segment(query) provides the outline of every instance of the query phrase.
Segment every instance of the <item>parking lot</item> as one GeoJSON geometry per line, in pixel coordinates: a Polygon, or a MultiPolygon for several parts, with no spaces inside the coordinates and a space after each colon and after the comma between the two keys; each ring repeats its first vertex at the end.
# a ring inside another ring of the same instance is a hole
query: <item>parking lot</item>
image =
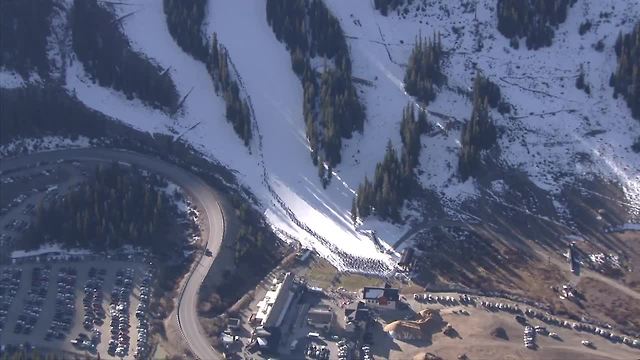
{"type": "MultiPolygon", "coordinates": [[[[31,251],[24,241],[24,236],[34,219],[40,205],[62,197],[92,175],[99,162],[57,160],[52,162],[43,161],[0,173],[0,286],[0,345],[10,354],[15,346],[19,349],[35,347],[42,352],[59,352],[63,354],[80,354],[111,358],[152,358],[159,337],[151,335],[153,321],[165,315],[163,306],[157,309],[158,299],[152,299],[152,290],[156,285],[154,267],[149,261],[153,256],[147,251],[139,251],[126,247],[105,253],[93,253],[87,249],[63,249],[55,244],[49,244],[31,251]],[[150,307],[156,310],[152,318],[150,307]]],[[[192,252],[200,234],[194,227],[190,234],[192,252]]],[[[197,218],[197,211],[192,209],[188,214],[197,218]]],[[[171,196],[177,190],[167,187],[171,196]]],[[[190,222],[183,220],[182,225],[193,226],[190,222]]]]}
{"type": "Polygon", "coordinates": [[[151,295],[151,286],[154,274],[140,262],[105,260],[97,260],[59,263],[32,263],[0,267],[0,283],[2,287],[0,294],[0,344],[18,346],[27,342],[37,348],[53,348],[78,353],[99,354],[101,358],[147,358],[150,353],[148,307],[151,295]]]}
{"type": "Polygon", "coordinates": [[[280,353],[285,354],[288,352],[290,356],[302,359],[317,359],[321,360],[334,359],[352,359],[352,357],[347,355],[352,351],[346,348],[353,345],[345,340],[342,335],[341,326],[342,319],[338,319],[342,313],[340,307],[336,305],[330,293],[329,296],[316,292],[306,291],[291,307],[283,323],[283,329],[288,330],[283,332],[283,338],[281,342],[280,353]],[[310,326],[307,322],[309,310],[315,307],[322,307],[324,306],[336,315],[333,326],[328,331],[310,326]]]}
{"type": "Polygon", "coordinates": [[[463,355],[471,359],[482,358],[557,359],[635,359],[638,352],[626,337],[612,338],[612,330],[601,329],[596,326],[550,315],[544,311],[527,305],[500,298],[469,296],[453,293],[421,293],[406,297],[409,309],[380,312],[377,325],[370,330],[373,337],[370,350],[373,359],[408,359],[429,352],[445,358],[458,358],[463,355]],[[400,340],[391,338],[389,334],[383,330],[384,326],[398,319],[416,319],[416,313],[426,309],[438,310],[443,322],[426,332],[424,338],[400,340]],[[449,324],[454,331],[446,333],[449,324]]]}
{"type": "MultiPolygon", "coordinates": [[[[344,321],[343,316],[345,300],[354,294],[345,291],[340,293],[324,293],[316,291],[302,290],[305,286],[301,284],[301,288],[294,296],[281,324],[276,346],[277,355],[272,355],[276,358],[289,359],[316,359],[323,360],[336,359],[347,360],[356,359],[355,354],[356,343],[348,339],[349,335],[343,333],[344,321]],[[334,318],[329,330],[319,328],[309,325],[307,320],[310,309],[324,308],[334,313],[334,318]]],[[[257,304],[264,296],[271,283],[283,272],[275,269],[272,273],[268,274],[256,289],[252,300],[243,311],[237,315],[240,320],[239,329],[233,331],[232,335],[238,335],[238,341],[230,347],[232,355],[228,358],[237,359],[253,359],[268,358],[271,353],[255,353],[251,351],[249,346],[252,329],[249,323],[249,317],[257,311],[257,304]]]]}
{"type": "Polygon", "coordinates": [[[71,187],[79,183],[88,173],[88,169],[84,164],[64,163],[48,164],[38,168],[28,168],[5,174],[0,178],[0,185],[2,189],[0,193],[0,264],[9,262],[9,256],[22,235],[31,225],[31,218],[40,202],[52,199],[67,191],[71,187]]]}

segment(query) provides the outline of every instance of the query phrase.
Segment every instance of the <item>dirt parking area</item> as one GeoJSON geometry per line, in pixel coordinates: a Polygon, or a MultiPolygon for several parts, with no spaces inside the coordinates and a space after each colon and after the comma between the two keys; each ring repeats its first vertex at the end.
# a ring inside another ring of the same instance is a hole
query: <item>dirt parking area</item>
{"type": "MultiPolygon", "coordinates": [[[[612,341],[590,330],[574,330],[571,325],[577,323],[564,315],[552,316],[541,309],[546,306],[550,309],[555,308],[548,304],[528,305],[515,301],[492,297],[477,297],[477,304],[423,302],[412,299],[414,292],[421,292],[424,288],[395,279],[389,283],[401,289],[401,298],[409,305],[407,310],[373,310],[375,321],[365,336],[365,343],[347,341],[352,348],[353,359],[364,359],[364,347],[370,346],[370,359],[393,359],[404,360],[430,353],[446,359],[455,359],[464,354],[470,359],[612,359],[640,359],[640,350],[627,345],[618,340],[612,341]],[[442,319],[441,326],[430,327],[430,333],[420,340],[396,340],[382,329],[395,320],[415,319],[418,312],[426,309],[439,310],[442,319]],[[523,311],[529,307],[543,316],[568,322],[561,325],[539,317],[521,314],[528,326],[546,328],[545,334],[536,334],[534,349],[526,348],[524,342],[525,326],[516,320],[517,313],[484,306],[479,301],[508,304],[513,307],[517,305],[523,311]],[[446,324],[451,324],[455,332],[455,337],[442,334],[446,324]],[[582,346],[582,341],[590,341],[594,347],[582,346]]],[[[308,351],[311,344],[317,349],[326,348],[329,352],[328,359],[337,359],[340,351],[339,341],[346,337],[341,328],[345,307],[357,301],[363,286],[384,284],[384,279],[350,274],[341,274],[324,261],[313,256],[307,262],[291,264],[284,269],[280,268],[269,274],[254,291],[250,301],[232,316],[241,319],[241,328],[235,333],[241,337],[234,348],[234,359],[259,359],[272,357],[279,359],[312,359],[308,351]],[[250,353],[243,347],[248,343],[252,330],[248,323],[251,314],[255,313],[257,302],[261,300],[269,286],[280,272],[292,271],[298,280],[305,282],[311,287],[323,288],[324,296],[306,293],[293,302],[282,324],[278,340],[278,354],[250,353]],[[317,305],[330,307],[336,317],[336,322],[329,332],[313,329],[306,324],[308,310],[317,305]],[[308,333],[318,331],[320,338],[308,337],[308,333]],[[296,341],[293,350],[289,346],[296,341]]],[[[459,298],[457,293],[438,293],[437,295],[459,298]]],[[[616,329],[606,331],[621,335],[616,329]]]]}
{"type": "Polygon", "coordinates": [[[609,319],[611,324],[618,324],[628,329],[635,329],[640,332],[640,300],[634,298],[611,286],[596,279],[588,278],[581,278],[577,285],[577,290],[584,295],[585,300],[584,302],[590,304],[591,309],[591,313],[595,313],[600,318],[609,319]]]}
{"type": "MultiPolygon", "coordinates": [[[[498,303],[517,305],[522,309],[527,309],[526,305],[514,303],[500,299],[478,298],[476,305],[429,303],[418,302],[408,298],[410,310],[391,312],[380,312],[378,323],[372,327],[372,354],[375,359],[409,359],[429,353],[445,359],[455,359],[465,354],[468,359],[579,359],[637,359],[640,355],[640,351],[620,342],[613,342],[601,336],[585,331],[579,331],[559,325],[552,325],[534,317],[522,315],[527,324],[521,323],[515,319],[517,314],[497,309],[490,309],[480,305],[481,299],[498,303]],[[395,320],[415,317],[416,313],[424,309],[438,310],[444,324],[425,335],[421,340],[396,340],[381,329],[386,325],[395,320]],[[535,345],[531,350],[525,347],[523,341],[525,325],[533,327],[539,326],[546,330],[535,334],[535,345]],[[446,324],[450,324],[454,331],[446,336],[443,332],[446,324]],[[590,347],[582,345],[581,341],[589,341],[594,345],[590,347]]],[[[440,296],[450,296],[458,298],[458,294],[436,294],[440,296]]]]}
{"type": "Polygon", "coordinates": [[[28,263],[1,267],[0,272],[12,275],[19,274],[15,293],[8,305],[8,309],[0,339],[2,345],[17,346],[28,343],[38,349],[53,349],[70,353],[87,354],[105,359],[114,358],[133,359],[140,337],[141,320],[135,315],[141,300],[141,292],[143,281],[148,285],[150,280],[143,280],[149,276],[148,267],[139,259],[125,261],[115,260],[93,260],[69,262],[28,263]],[[115,317],[117,319],[116,328],[123,329],[115,334],[127,333],[127,350],[120,358],[108,352],[115,317]],[[123,304],[121,311],[110,311],[119,305],[123,304]]]}

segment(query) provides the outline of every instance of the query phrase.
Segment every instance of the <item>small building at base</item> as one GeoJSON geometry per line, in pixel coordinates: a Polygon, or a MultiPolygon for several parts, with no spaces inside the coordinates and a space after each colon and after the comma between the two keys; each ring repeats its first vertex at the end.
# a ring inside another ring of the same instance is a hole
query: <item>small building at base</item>
{"type": "Polygon", "coordinates": [[[385,309],[395,309],[399,300],[399,290],[395,288],[391,288],[389,284],[385,284],[385,287],[364,287],[362,291],[362,299],[366,304],[368,306],[376,308],[385,309]]]}
{"type": "Polygon", "coordinates": [[[332,328],[334,320],[334,314],[332,310],[327,306],[316,306],[309,309],[307,316],[307,323],[310,327],[321,330],[328,331],[332,328]]]}
{"type": "Polygon", "coordinates": [[[354,333],[357,331],[365,331],[370,319],[370,314],[369,309],[363,301],[359,301],[344,309],[345,319],[344,318],[345,327],[345,331],[349,333],[354,333]]]}

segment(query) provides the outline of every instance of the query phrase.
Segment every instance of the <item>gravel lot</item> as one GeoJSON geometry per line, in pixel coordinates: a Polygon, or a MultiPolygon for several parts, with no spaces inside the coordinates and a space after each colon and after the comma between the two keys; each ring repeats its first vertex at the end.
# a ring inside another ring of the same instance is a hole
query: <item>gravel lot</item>
{"type": "MultiPolygon", "coordinates": [[[[536,345],[533,350],[525,348],[523,342],[524,326],[515,319],[515,313],[494,308],[489,309],[479,304],[481,300],[504,304],[517,305],[522,309],[528,308],[524,305],[500,299],[482,297],[478,298],[477,306],[454,303],[417,302],[407,297],[411,310],[404,311],[386,312],[380,319],[381,326],[376,327],[373,331],[372,351],[375,359],[409,359],[419,353],[430,352],[447,359],[465,354],[471,359],[572,359],[576,358],[591,359],[636,359],[640,351],[619,342],[613,342],[595,334],[585,331],[579,331],[562,326],[552,325],[529,316],[522,315],[532,327],[541,326],[549,331],[536,336],[536,345]],[[431,333],[429,341],[421,340],[401,341],[392,339],[381,329],[385,324],[424,309],[439,309],[443,320],[452,325],[458,336],[446,336],[441,332],[431,333]],[[499,338],[490,334],[498,328],[504,329],[507,338],[499,338]],[[582,345],[581,340],[591,341],[595,346],[591,348],[582,345]],[[549,336],[550,332],[557,334],[556,338],[549,336]]],[[[448,296],[458,299],[458,295],[454,293],[439,293],[433,295],[448,296]]]]}

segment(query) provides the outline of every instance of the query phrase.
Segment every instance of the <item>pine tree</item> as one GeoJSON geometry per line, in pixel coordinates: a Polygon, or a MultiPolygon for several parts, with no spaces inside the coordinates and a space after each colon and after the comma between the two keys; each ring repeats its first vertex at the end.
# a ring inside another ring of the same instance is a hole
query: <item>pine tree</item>
{"type": "Polygon", "coordinates": [[[72,47],[87,73],[102,86],[110,87],[125,94],[127,98],[131,100],[135,97],[152,106],[168,112],[173,112],[177,106],[178,94],[171,77],[163,74],[164,70],[159,67],[137,52],[133,51],[127,39],[120,29],[113,13],[98,4],[96,0],[75,0],[71,11],[70,20],[72,31],[72,47]]]}
{"type": "Polygon", "coordinates": [[[326,188],[327,183],[326,178],[326,172],[324,162],[321,158],[319,162],[318,160],[318,175],[324,188],[326,188]]]}
{"type": "Polygon", "coordinates": [[[242,139],[245,146],[249,146],[252,137],[251,112],[248,101],[240,96],[240,90],[238,84],[232,77],[229,71],[228,54],[226,50],[218,41],[216,33],[213,33],[207,63],[207,68],[215,86],[216,91],[222,91],[226,106],[226,117],[228,121],[232,126],[237,135],[242,139]]]}
{"type": "Polygon", "coordinates": [[[489,149],[496,143],[497,131],[490,118],[488,113],[489,103],[489,98],[491,95],[491,91],[487,92],[487,86],[482,84],[489,82],[478,73],[474,82],[473,105],[471,117],[468,123],[463,126],[461,141],[462,148],[459,156],[458,171],[459,176],[463,181],[478,174],[480,162],[480,151],[489,149]]]}
{"type": "Polygon", "coordinates": [[[428,128],[426,114],[420,110],[417,121],[413,106],[410,102],[403,110],[401,125],[402,150],[399,157],[391,142],[388,141],[383,161],[377,164],[372,183],[365,177],[364,183],[359,186],[356,193],[355,202],[356,212],[362,219],[373,213],[382,218],[386,218],[396,221],[400,221],[400,210],[414,187],[418,186],[413,171],[417,165],[421,147],[420,136],[428,128]]]}
{"type": "Polygon", "coordinates": [[[640,120],[640,21],[635,24],[632,31],[627,34],[620,33],[617,38],[615,45],[615,51],[617,56],[618,62],[616,70],[610,77],[610,83],[613,87],[613,94],[615,98],[619,94],[623,95],[631,112],[632,117],[640,120]]]}
{"type": "Polygon", "coordinates": [[[585,81],[585,75],[584,70],[582,65],[581,64],[578,75],[576,79],[576,88],[582,90],[587,94],[590,94],[590,87],[585,81]]]}
{"type": "Polygon", "coordinates": [[[383,16],[387,16],[389,12],[394,10],[396,9],[405,3],[405,0],[374,0],[374,5],[375,9],[379,10],[380,12],[383,16]]]}
{"type": "Polygon", "coordinates": [[[312,162],[317,166],[319,156],[323,157],[329,167],[337,166],[341,160],[341,152],[342,138],[350,138],[354,131],[362,132],[364,127],[365,112],[352,82],[351,65],[347,44],[339,22],[331,13],[321,0],[267,0],[266,8],[267,20],[278,40],[286,44],[291,56],[292,69],[298,75],[303,87],[303,117],[305,122],[306,136],[309,141],[312,162]],[[320,74],[310,66],[310,58],[321,57],[328,62],[332,62],[334,66],[327,66],[320,74]]]}
{"type": "Polygon", "coordinates": [[[166,16],[168,28],[171,35],[176,41],[179,46],[186,52],[190,54],[199,61],[206,62],[207,55],[207,51],[205,43],[202,37],[201,30],[203,24],[206,11],[206,0],[163,0],[163,8],[166,16]]]}
{"type": "Polygon", "coordinates": [[[357,221],[358,216],[357,207],[357,201],[355,196],[352,200],[351,211],[350,213],[352,222],[355,224],[357,221]]]}
{"type": "Polygon", "coordinates": [[[446,79],[441,70],[442,48],[439,32],[434,34],[432,39],[423,38],[422,36],[416,38],[416,43],[409,58],[407,68],[404,79],[405,89],[407,93],[415,97],[422,103],[427,104],[435,99],[436,94],[434,86],[440,86],[444,83],[446,79]]]}
{"type": "Polygon", "coordinates": [[[517,38],[526,38],[526,44],[529,49],[536,49],[551,45],[554,34],[552,26],[556,26],[562,23],[566,20],[568,6],[574,5],[575,0],[497,0],[497,6],[498,30],[506,37],[512,40],[513,45],[517,44],[517,38]]]}
{"type": "Polygon", "coordinates": [[[490,107],[495,108],[498,106],[501,100],[501,92],[499,87],[494,83],[488,79],[483,76],[479,71],[474,79],[473,92],[474,90],[473,96],[474,102],[476,98],[484,98],[487,102],[490,107]]]}
{"type": "Polygon", "coordinates": [[[143,177],[137,169],[123,170],[115,164],[108,168],[96,171],[97,176],[77,190],[70,193],[59,201],[53,201],[38,211],[34,225],[29,231],[29,238],[38,238],[40,242],[50,239],[63,239],[65,246],[78,246],[101,250],[122,245],[124,240],[133,245],[150,247],[157,251],[163,246],[162,241],[154,242],[150,240],[161,237],[170,224],[170,208],[164,194],[149,184],[149,180],[143,177]],[[76,214],[69,218],[68,214],[76,214]]]}
{"type": "Polygon", "coordinates": [[[107,124],[113,121],[100,113],[90,109],[59,86],[44,83],[44,86],[33,84],[12,89],[0,87],[0,142],[6,142],[19,137],[38,137],[44,134],[51,135],[82,135],[92,138],[107,136],[107,124]]]}
{"type": "Polygon", "coordinates": [[[34,71],[38,73],[42,79],[48,79],[50,66],[47,56],[47,39],[51,31],[51,20],[54,8],[54,0],[40,0],[38,1],[4,1],[0,2],[0,50],[0,68],[8,68],[13,69],[25,78],[30,78],[29,72],[34,71]]]}

